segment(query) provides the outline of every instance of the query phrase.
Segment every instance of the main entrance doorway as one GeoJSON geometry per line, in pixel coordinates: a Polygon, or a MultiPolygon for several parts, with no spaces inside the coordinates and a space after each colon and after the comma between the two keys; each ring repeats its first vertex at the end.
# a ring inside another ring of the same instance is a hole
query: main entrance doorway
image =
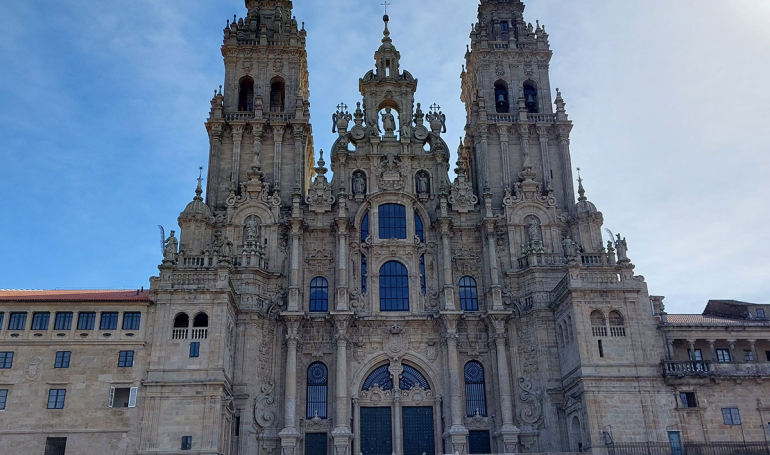
{"type": "Polygon", "coordinates": [[[393,453],[392,446],[392,432],[391,407],[363,407],[360,409],[361,419],[361,453],[364,455],[390,455],[393,453]]]}
{"type": "Polygon", "coordinates": [[[433,407],[403,407],[403,436],[404,440],[403,455],[431,455],[435,454],[434,424],[433,419],[433,407]]]}

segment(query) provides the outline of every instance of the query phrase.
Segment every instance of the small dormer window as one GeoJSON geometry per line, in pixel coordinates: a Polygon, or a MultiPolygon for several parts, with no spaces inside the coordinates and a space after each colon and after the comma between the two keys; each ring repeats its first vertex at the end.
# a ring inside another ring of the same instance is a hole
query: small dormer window
{"type": "Polygon", "coordinates": [[[764,319],[766,318],[765,311],[764,309],[757,309],[756,311],[756,315],[758,319],[764,319]]]}
{"type": "Polygon", "coordinates": [[[507,21],[501,21],[500,24],[500,28],[501,32],[506,33],[510,32],[509,31],[509,22],[507,21]]]}

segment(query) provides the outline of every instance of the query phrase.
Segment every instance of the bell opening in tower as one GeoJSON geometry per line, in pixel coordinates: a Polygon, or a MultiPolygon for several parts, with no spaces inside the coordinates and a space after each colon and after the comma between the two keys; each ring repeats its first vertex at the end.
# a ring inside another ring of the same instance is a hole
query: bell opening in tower
{"type": "Polygon", "coordinates": [[[495,88],[496,110],[497,113],[509,113],[509,100],[508,89],[507,84],[503,81],[499,81],[495,83],[495,88]]]}
{"type": "Polygon", "coordinates": [[[270,108],[270,112],[283,112],[285,105],[285,84],[282,78],[276,78],[271,81],[270,108]]]}
{"type": "Polygon", "coordinates": [[[239,84],[239,92],[238,111],[245,112],[254,110],[254,81],[251,77],[247,76],[242,78],[239,84]]]}
{"type": "Polygon", "coordinates": [[[523,90],[527,111],[530,113],[539,113],[539,106],[536,87],[533,82],[528,81],[524,83],[523,90]]]}

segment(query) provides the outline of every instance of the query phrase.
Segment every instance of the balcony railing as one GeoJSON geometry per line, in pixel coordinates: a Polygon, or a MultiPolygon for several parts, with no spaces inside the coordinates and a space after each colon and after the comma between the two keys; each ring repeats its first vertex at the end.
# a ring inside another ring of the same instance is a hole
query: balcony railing
{"type": "Polygon", "coordinates": [[[183,340],[187,339],[188,331],[188,329],[184,328],[176,328],[172,330],[172,339],[175,340],[183,340]]]}
{"type": "Polygon", "coordinates": [[[770,444],[763,442],[686,442],[676,445],[666,442],[642,442],[640,443],[619,443],[609,444],[607,447],[609,455],[770,455],[770,444]]]}
{"type": "Polygon", "coordinates": [[[191,336],[190,339],[197,340],[203,339],[207,339],[208,328],[193,328],[191,332],[191,336]]]}
{"type": "Polygon", "coordinates": [[[667,376],[701,376],[705,375],[712,370],[710,361],[704,361],[665,361],[663,364],[663,373],[667,376]]]}
{"type": "Polygon", "coordinates": [[[770,376],[770,363],[746,362],[724,362],[702,361],[667,361],[663,362],[663,375],[669,377],[702,376],[717,377],[765,377],[770,376]]]}

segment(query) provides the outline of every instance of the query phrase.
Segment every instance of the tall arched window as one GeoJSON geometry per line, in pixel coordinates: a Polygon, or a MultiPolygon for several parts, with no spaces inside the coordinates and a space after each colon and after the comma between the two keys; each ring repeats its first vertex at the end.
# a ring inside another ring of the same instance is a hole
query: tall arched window
{"type": "Polygon", "coordinates": [[[497,113],[509,113],[510,109],[509,104],[509,99],[508,88],[506,83],[502,81],[495,82],[495,104],[497,113]]]}
{"type": "Polygon", "coordinates": [[[270,112],[284,112],[285,104],[285,86],[284,81],[280,78],[276,78],[271,82],[270,105],[270,112]]]}
{"type": "Polygon", "coordinates": [[[254,111],[254,106],[253,104],[254,100],[254,82],[251,77],[245,76],[247,77],[242,78],[239,84],[239,92],[238,111],[254,111]]]}
{"type": "Polygon", "coordinates": [[[415,235],[419,238],[422,243],[425,243],[424,233],[424,229],[422,220],[418,213],[415,211],[414,217],[415,225],[415,235]]]}
{"type": "Polygon", "coordinates": [[[465,276],[459,281],[460,289],[460,300],[463,311],[479,311],[477,292],[477,284],[475,279],[469,276],[465,276]]]}
{"type": "Polygon", "coordinates": [[[620,312],[616,310],[612,310],[608,316],[608,320],[610,328],[610,335],[614,337],[625,337],[626,335],[625,325],[624,318],[620,312]]]}
{"type": "Polygon", "coordinates": [[[380,288],[380,307],[381,311],[409,311],[409,294],[408,271],[404,265],[394,260],[383,265],[380,270],[380,276],[379,280],[380,288]]]}
{"type": "Polygon", "coordinates": [[[360,227],[361,235],[361,242],[364,243],[369,236],[369,215],[370,214],[366,213],[363,218],[361,222],[361,229],[360,227]]]}
{"type": "Polygon", "coordinates": [[[398,204],[384,204],[378,207],[379,235],[379,239],[407,239],[406,220],[406,210],[405,206],[398,204]]]}
{"type": "Polygon", "coordinates": [[[328,416],[327,406],[328,388],[328,369],[322,362],[317,362],[309,365],[307,376],[307,409],[306,418],[311,419],[317,417],[325,420],[328,416]]]}
{"type": "Polygon", "coordinates": [[[466,408],[466,415],[471,418],[477,414],[481,416],[487,416],[485,388],[485,376],[483,367],[478,361],[471,361],[466,364],[465,369],[466,408]]]}
{"type": "Polygon", "coordinates": [[[310,288],[310,312],[324,312],[328,311],[328,281],[322,277],[316,277],[311,281],[310,288]]]}
{"type": "Polygon", "coordinates": [[[529,113],[539,113],[539,105],[536,87],[535,87],[534,83],[528,82],[524,84],[523,89],[526,106],[529,113]]]}
{"type": "Polygon", "coordinates": [[[598,337],[606,337],[607,333],[606,320],[604,315],[600,310],[595,310],[591,313],[590,318],[592,329],[593,336],[598,337]]]}

